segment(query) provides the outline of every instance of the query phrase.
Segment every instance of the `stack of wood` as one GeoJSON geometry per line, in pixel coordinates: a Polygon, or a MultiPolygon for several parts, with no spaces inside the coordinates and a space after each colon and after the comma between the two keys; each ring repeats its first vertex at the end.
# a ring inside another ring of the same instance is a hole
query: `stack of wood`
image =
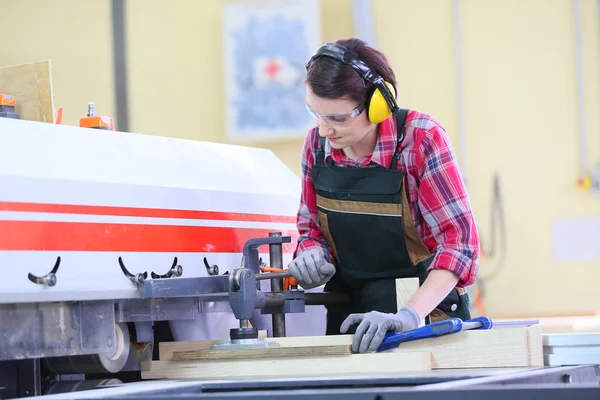
{"type": "Polygon", "coordinates": [[[583,333],[566,333],[544,334],[543,339],[544,364],[548,366],[573,365],[580,365],[585,364],[596,365],[600,365],[600,332],[587,332],[583,333]]]}
{"type": "Polygon", "coordinates": [[[213,344],[225,341],[164,342],[159,344],[159,361],[143,362],[142,379],[263,379],[267,370],[269,378],[287,378],[357,374],[391,374],[399,372],[429,371],[436,369],[518,367],[539,367],[544,366],[542,336],[539,326],[527,326],[465,331],[445,336],[402,343],[398,348],[378,353],[352,354],[351,347],[353,335],[271,338],[264,338],[275,347],[256,349],[212,349],[213,344]]]}
{"type": "MultiPolygon", "coordinates": [[[[205,341],[167,342],[159,344],[159,361],[142,362],[142,379],[261,379],[267,374],[269,378],[317,377],[355,374],[386,375],[402,372],[429,371],[435,369],[521,367],[542,367],[544,362],[543,357],[542,332],[538,325],[517,324],[513,326],[506,324],[502,327],[485,330],[463,331],[445,336],[402,343],[398,348],[378,353],[353,354],[351,348],[353,335],[272,338],[263,338],[275,346],[261,349],[212,349],[213,344],[227,341],[205,341]]],[[[397,305],[399,309],[408,302],[418,288],[418,278],[396,279],[397,305]]]]}

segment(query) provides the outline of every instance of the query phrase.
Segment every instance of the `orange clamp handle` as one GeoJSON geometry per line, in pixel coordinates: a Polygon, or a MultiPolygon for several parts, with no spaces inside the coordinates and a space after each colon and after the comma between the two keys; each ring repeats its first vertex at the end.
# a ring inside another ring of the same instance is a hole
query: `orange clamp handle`
{"type": "MultiPolygon", "coordinates": [[[[297,279],[292,276],[284,278],[283,277],[284,285],[284,290],[286,291],[290,290],[291,286],[297,286],[298,284],[297,279]]],[[[260,268],[262,272],[282,272],[285,270],[277,269],[279,268],[267,267],[266,266],[260,268]]]]}

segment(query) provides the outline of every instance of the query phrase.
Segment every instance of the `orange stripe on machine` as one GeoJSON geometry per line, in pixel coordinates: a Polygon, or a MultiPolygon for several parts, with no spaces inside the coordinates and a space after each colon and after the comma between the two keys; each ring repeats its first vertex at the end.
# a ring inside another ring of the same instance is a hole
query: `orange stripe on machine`
{"type": "MultiPolygon", "coordinates": [[[[140,252],[206,252],[229,253],[241,252],[246,241],[258,237],[267,237],[272,230],[254,228],[166,225],[81,222],[33,221],[0,220],[0,251],[95,251],[140,252]]],[[[297,231],[282,231],[283,235],[292,237],[291,243],[283,244],[283,253],[293,253],[298,236],[297,231]]]]}

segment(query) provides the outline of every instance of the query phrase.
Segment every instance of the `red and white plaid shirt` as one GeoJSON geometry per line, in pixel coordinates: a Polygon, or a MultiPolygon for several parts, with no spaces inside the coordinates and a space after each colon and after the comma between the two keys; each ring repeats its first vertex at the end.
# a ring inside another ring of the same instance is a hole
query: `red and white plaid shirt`
{"type": "MultiPolygon", "coordinates": [[[[480,251],[479,237],[467,191],[448,137],[443,127],[433,117],[412,109],[407,115],[405,127],[405,137],[399,149],[401,156],[397,164],[397,169],[406,173],[405,183],[412,217],[416,228],[426,246],[434,256],[429,269],[449,269],[459,277],[458,287],[465,287],[474,284],[478,270],[480,251]]],[[[302,193],[297,219],[297,226],[300,234],[296,254],[317,247],[322,248],[330,261],[333,262],[332,252],[322,232],[318,217],[315,189],[312,179],[312,169],[319,146],[319,136],[314,128],[309,131],[303,147],[301,160],[302,172],[302,193]]],[[[355,161],[345,156],[342,150],[332,149],[326,140],[325,159],[331,156],[336,166],[364,168],[379,165],[389,169],[397,141],[395,117],[391,116],[379,125],[379,136],[373,154],[355,161]]]]}

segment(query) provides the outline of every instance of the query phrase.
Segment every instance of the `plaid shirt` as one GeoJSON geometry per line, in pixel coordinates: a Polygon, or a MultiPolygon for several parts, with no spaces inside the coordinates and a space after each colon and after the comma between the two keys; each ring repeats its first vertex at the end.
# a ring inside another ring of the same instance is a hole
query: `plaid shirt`
{"type": "MultiPolygon", "coordinates": [[[[405,137],[398,151],[402,151],[396,168],[406,173],[405,183],[412,217],[417,231],[428,249],[434,256],[429,269],[444,269],[452,271],[459,277],[458,288],[473,284],[477,275],[480,253],[480,244],[476,225],[466,189],[448,137],[443,127],[429,115],[411,109],[406,119],[405,137]]],[[[302,182],[302,191],[297,223],[300,236],[296,250],[296,255],[303,251],[320,247],[325,253],[330,262],[334,262],[331,250],[321,230],[318,217],[315,188],[312,179],[312,169],[319,146],[319,136],[314,127],[308,134],[303,147],[301,160],[302,182]]],[[[379,137],[372,155],[354,161],[344,155],[343,150],[331,149],[328,140],[325,146],[325,158],[332,157],[335,165],[346,167],[371,167],[377,164],[386,168],[390,167],[397,140],[395,117],[390,117],[379,125],[379,137]]]]}

